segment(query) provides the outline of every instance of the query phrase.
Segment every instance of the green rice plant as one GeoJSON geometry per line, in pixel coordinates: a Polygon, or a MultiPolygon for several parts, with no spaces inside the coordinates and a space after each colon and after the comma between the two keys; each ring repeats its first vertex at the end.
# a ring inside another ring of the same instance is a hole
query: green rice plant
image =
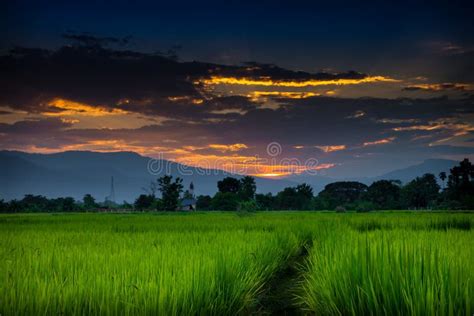
{"type": "Polygon", "coordinates": [[[335,232],[313,242],[314,246],[308,259],[307,273],[300,298],[301,305],[308,311],[325,315],[470,315],[474,309],[474,240],[472,232],[454,231],[447,232],[397,229],[388,231],[378,230],[361,233],[353,230],[335,232]]]}
{"type": "Polygon", "coordinates": [[[240,216],[231,212],[198,212],[194,213],[96,214],[34,214],[0,215],[0,315],[74,314],[111,315],[211,315],[248,314],[260,311],[262,298],[272,282],[278,282],[279,272],[290,263],[302,269],[290,291],[277,296],[292,302],[297,298],[305,312],[320,314],[401,314],[420,315],[471,314],[473,310],[473,248],[472,214],[389,212],[364,214],[352,213],[286,212],[256,212],[249,216],[240,216]],[[295,255],[306,245],[311,245],[308,257],[295,255]]]}
{"type": "Polygon", "coordinates": [[[470,219],[466,218],[446,218],[446,219],[435,221],[433,221],[429,223],[429,227],[430,229],[447,231],[451,229],[467,230],[471,230],[471,229],[473,225],[470,219]]]}
{"type": "Polygon", "coordinates": [[[250,220],[243,222],[237,218],[214,216],[187,218],[181,223],[177,217],[129,216],[122,218],[92,216],[96,223],[90,221],[90,216],[65,216],[52,220],[46,217],[34,218],[33,222],[20,222],[15,229],[11,226],[1,232],[0,315],[53,314],[90,314],[123,315],[148,314],[171,315],[218,315],[239,313],[253,305],[266,282],[285,260],[299,249],[301,241],[291,230],[265,231],[265,224],[256,229],[250,220]],[[177,223],[166,226],[171,218],[177,223]],[[221,223],[224,227],[216,226],[214,220],[221,223]]]}

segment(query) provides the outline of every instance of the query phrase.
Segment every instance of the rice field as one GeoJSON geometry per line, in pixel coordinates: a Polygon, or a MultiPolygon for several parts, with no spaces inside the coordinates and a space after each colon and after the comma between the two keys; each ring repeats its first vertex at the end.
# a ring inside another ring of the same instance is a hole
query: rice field
{"type": "Polygon", "coordinates": [[[292,285],[277,296],[285,299],[301,314],[334,315],[398,314],[409,315],[472,315],[474,308],[474,246],[473,215],[465,214],[394,212],[362,214],[351,213],[343,214],[307,212],[263,212],[248,216],[238,216],[234,213],[209,212],[186,214],[29,214],[0,216],[0,315],[50,315],[54,314],[131,315],[145,314],[184,315],[272,314],[277,312],[268,305],[272,284],[284,283],[292,285]],[[297,275],[286,275],[280,272],[290,264],[297,268],[297,275]],[[306,256],[298,255],[304,247],[306,256]]]}

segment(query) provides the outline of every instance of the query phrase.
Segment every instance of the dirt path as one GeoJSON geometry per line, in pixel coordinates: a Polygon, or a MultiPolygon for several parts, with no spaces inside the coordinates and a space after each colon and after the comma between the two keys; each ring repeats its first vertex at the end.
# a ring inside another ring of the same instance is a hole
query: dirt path
{"type": "Polygon", "coordinates": [[[310,247],[310,241],[306,241],[300,249],[297,254],[290,258],[282,269],[278,271],[270,281],[268,285],[267,289],[261,298],[258,310],[252,314],[257,315],[304,315],[295,303],[295,295],[302,280],[301,268],[308,254],[308,250],[310,247]]]}

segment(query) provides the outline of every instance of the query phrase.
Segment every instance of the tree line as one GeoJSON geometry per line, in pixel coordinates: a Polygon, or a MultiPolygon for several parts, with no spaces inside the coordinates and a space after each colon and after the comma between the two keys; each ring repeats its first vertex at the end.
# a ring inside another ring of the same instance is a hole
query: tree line
{"type": "MultiPolygon", "coordinates": [[[[257,193],[255,178],[247,176],[241,178],[227,177],[217,183],[218,192],[213,196],[201,195],[196,198],[196,210],[244,211],[267,210],[331,210],[338,211],[353,210],[361,212],[376,210],[430,209],[451,210],[474,210],[474,167],[466,158],[456,166],[450,169],[449,174],[442,172],[438,175],[428,173],[416,178],[404,185],[398,180],[378,180],[369,185],[353,181],[341,181],[328,184],[319,194],[315,195],[311,186],[305,183],[286,188],[274,195],[270,193],[264,194],[257,193]]],[[[37,195],[26,195],[23,199],[6,202],[0,199],[0,212],[63,212],[105,210],[144,211],[174,211],[179,209],[181,198],[194,198],[190,192],[183,190],[182,179],[166,175],[151,183],[146,195],[140,195],[133,204],[98,203],[90,194],[86,194],[82,201],[76,201],[71,197],[50,199],[37,195]],[[156,197],[159,190],[161,197],[156,197]]]]}

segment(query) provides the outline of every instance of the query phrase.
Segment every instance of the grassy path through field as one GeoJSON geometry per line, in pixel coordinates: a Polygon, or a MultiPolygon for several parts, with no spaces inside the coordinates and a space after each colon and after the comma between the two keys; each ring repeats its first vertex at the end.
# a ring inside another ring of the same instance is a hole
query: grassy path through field
{"type": "Polygon", "coordinates": [[[303,266],[311,248],[312,240],[306,240],[296,254],[288,259],[282,267],[273,277],[269,282],[266,290],[262,296],[259,303],[258,310],[254,313],[257,315],[304,315],[295,301],[295,296],[298,292],[303,276],[303,266]]]}

